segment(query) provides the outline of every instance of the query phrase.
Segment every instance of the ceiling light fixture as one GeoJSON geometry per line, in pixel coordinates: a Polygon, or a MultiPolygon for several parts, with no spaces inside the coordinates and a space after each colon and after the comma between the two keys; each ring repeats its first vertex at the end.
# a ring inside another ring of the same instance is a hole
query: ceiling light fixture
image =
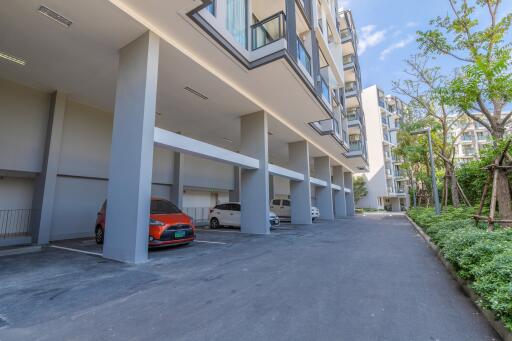
{"type": "Polygon", "coordinates": [[[26,65],[26,61],[15,57],[6,53],[2,52],[0,52],[0,58],[2,58],[11,62],[24,66],[26,65]]]}
{"type": "Polygon", "coordinates": [[[40,6],[38,10],[38,12],[51,19],[64,26],[67,28],[71,27],[72,21],[66,18],[62,15],[56,12],[45,6],[40,6]]]}
{"type": "Polygon", "coordinates": [[[207,97],[203,94],[187,86],[183,89],[199,97],[204,100],[208,100],[208,97],[207,97]]]}

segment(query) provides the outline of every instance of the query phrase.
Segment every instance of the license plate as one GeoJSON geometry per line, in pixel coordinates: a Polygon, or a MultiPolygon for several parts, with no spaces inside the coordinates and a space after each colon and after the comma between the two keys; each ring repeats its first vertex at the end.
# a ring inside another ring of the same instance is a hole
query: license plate
{"type": "Polygon", "coordinates": [[[174,235],[176,239],[177,238],[182,238],[186,236],[186,231],[176,231],[174,235]]]}

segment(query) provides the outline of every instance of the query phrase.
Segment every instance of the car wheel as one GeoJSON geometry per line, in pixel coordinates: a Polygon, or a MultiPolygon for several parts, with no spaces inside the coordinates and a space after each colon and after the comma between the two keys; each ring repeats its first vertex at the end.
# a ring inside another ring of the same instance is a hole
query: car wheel
{"type": "Polygon", "coordinates": [[[104,239],[104,235],[103,230],[101,227],[97,227],[95,233],[95,240],[97,244],[103,244],[104,239]]]}
{"type": "Polygon", "coordinates": [[[212,218],[210,222],[210,229],[216,229],[220,227],[220,226],[219,222],[217,218],[212,218]]]}
{"type": "Polygon", "coordinates": [[[313,217],[312,220],[314,222],[318,219],[315,217],[313,217]]]}

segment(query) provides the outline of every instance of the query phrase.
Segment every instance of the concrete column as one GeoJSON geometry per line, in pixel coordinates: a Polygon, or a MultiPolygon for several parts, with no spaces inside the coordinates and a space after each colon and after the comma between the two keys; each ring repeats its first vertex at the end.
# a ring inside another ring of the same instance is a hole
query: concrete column
{"type": "Polygon", "coordinates": [[[269,193],[268,152],[268,118],[266,112],[257,112],[252,114],[246,115],[241,118],[241,144],[240,153],[258,159],[260,162],[259,169],[241,169],[241,231],[245,233],[260,234],[266,234],[270,233],[269,211],[269,193]]]}
{"type": "Polygon", "coordinates": [[[275,195],[274,188],[274,177],[273,175],[269,175],[269,196],[271,201],[273,199],[275,195]]]}
{"type": "Polygon", "coordinates": [[[171,188],[170,199],[175,205],[181,209],[183,208],[183,181],[184,181],[183,177],[184,155],[178,152],[174,152],[173,163],[173,182],[171,188]]]}
{"type": "Polygon", "coordinates": [[[296,4],[295,0],[285,0],[286,22],[286,30],[287,40],[289,48],[288,47],[288,52],[292,57],[293,60],[297,60],[297,44],[296,21],[296,4]]]}
{"type": "Polygon", "coordinates": [[[229,201],[232,202],[240,202],[240,168],[236,166],[234,168],[234,189],[229,191],[229,201]]]}
{"type": "Polygon", "coordinates": [[[146,262],[148,255],[148,227],[150,207],[154,137],[159,51],[159,37],[151,32],[147,32],[120,50],[118,76],[115,103],[108,190],[108,199],[105,238],[103,257],[130,263],[146,262]]]}
{"type": "Polygon", "coordinates": [[[317,206],[320,212],[320,218],[324,220],[334,220],[334,211],[332,190],[331,169],[330,158],[327,156],[323,156],[314,158],[315,173],[315,177],[316,177],[327,182],[327,187],[316,186],[316,198],[317,206]]]}
{"type": "Polygon", "coordinates": [[[304,181],[290,181],[291,209],[291,220],[292,224],[312,224],[311,211],[311,194],[310,177],[309,154],[309,146],[307,141],[300,141],[292,143],[288,144],[289,152],[289,165],[290,169],[304,174],[304,181]]]}
{"type": "Polygon", "coordinates": [[[345,188],[351,189],[351,193],[346,193],[346,210],[347,216],[354,216],[355,214],[355,206],[353,188],[353,177],[351,172],[345,172],[344,175],[344,182],[345,188]]]}
{"type": "Polygon", "coordinates": [[[32,223],[32,242],[39,244],[48,244],[50,240],[51,228],[58,168],[62,136],[64,118],[66,107],[66,96],[62,93],[57,91],[52,94],[50,103],[49,118],[47,128],[46,140],[43,163],[41,173],[36,176],[34,195],[32,206],[34,213],[32,223]]]}
{"type": "Polygon", "coordinates": [[[344,190],[344,175],[342,166],[333,166],[333,183],[341,187],[341,191],[334,191],[334,209],[336,218],[339,218],[347,216],[346,205],[346,198],[344,190]]]}
{"type": "Polygon", "coordinates": [[[392,206],[392,211],[395,212],[400,212],[401,210],[400,199],[398,198],[394,198],[391,200],[392,206]]]}

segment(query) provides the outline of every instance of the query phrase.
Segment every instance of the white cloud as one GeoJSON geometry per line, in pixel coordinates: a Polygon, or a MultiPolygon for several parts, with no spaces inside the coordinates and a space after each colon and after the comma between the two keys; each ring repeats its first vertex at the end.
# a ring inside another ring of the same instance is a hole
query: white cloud
{"type": "Polygon", "coordinates": [[[386,30],[376,30],[376,25],[368,25],[361,28],[361,33],[359,39],[359,45],[358,47],[359,51],[360,56],[370,47],[376,46],[382,42],[385,38],[386,30]]]}
{"type": "Polygon", "coordinates": [[[401,40],[385,49],[380,53],[380,60],[384,60],[388,55],[394,51],[394,50],[403,48],[410,44],[410,43],[414,41],[414,36],[411,35],[406,38],[401,40]]]}
{"type": "Polygon", "coordinates": [[[410,28],[419,26],[419,23],[418,22],[410,21],[406,23],[406,27],[409,27],[410,28]]]}

